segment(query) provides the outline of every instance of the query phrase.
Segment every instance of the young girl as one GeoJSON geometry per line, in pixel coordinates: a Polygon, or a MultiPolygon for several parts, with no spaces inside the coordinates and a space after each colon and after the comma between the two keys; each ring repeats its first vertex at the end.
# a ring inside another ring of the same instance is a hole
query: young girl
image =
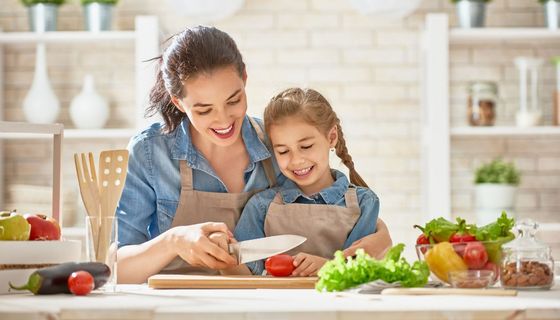
{"type": "MultiPolygon", "coordinates": [[[[327,100],[316,90],[293,88],[282,92],[272,99],[265,110],[264,117],[266,130],[269,135],[280,170],[289,179],[282,186],[260,192],[249,200],[236,227],[234,235],[237,241],[241,241],[282,234],[295,234],[307,237],[307,241],[292,251],[297,253],[294,259],[294,276],[314,276],[327,259],[331,259],[335,251],[347,248],[360,239],[375,232],[380,203],[374,192],[370,190],[355,169],[352,159],[348,152],[339,121],[327,100]],[[348,168],[350,173],[350,183],[342,172],[331,169],[329,165],[329,150],[335,151],[337,155],[348,168]]],[[[247,264],[252,274],[263,274],[263,261],[247,264]]]]}

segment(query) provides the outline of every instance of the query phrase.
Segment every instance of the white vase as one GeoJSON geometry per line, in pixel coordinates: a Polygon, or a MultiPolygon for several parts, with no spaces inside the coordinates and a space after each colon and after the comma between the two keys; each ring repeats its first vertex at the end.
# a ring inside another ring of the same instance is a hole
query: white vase
{"type": "Polygon", "coordinates": [[[99,129],[104,127],[108,119],[109,113],[109,106],[106,100],[96,92],[92,75],[85,75],[82,91],[72,100],[70,108],[70,116],[75,126],[80,129],[99,129]]]}
{"type": "Polygon", "coordinates": [[[47,71],[46,61],[45,44],[41,43],[37,45],[35,72],[32,85],[23,102],[23,109],[24,115],[27,121],[33,123],[54,123],[56,120],[60,110],[60,103],[53,90],[49,81],[47,71]]]}
{"type": "Polygon", "coordinates": [[[475,186],[476,214],[477,220],[477,224],[484,225],[495,221],[500,216],[502,211],[506,211],[509,216],[515,217],[514,209],[515,201],[515,196],[517,188],[513,185],[488,183],[482,183],[475,186]]]}

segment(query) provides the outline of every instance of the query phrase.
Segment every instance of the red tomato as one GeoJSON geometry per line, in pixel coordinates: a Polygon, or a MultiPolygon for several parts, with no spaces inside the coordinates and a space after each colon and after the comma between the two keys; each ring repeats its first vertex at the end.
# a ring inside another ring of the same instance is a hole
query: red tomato
{"type": "Polygon", "coordinates": [[[450,237],[449,242],[454,243],[458,242],[460,243],[476,241],[476,240],[475,236],[468,234],[461,234],[455,233],[450,237]]]}
{"type": "Polygon", "coordinates": [[[86,295],[90,293],[94,288],[94,278],[89,272],[85,271],[78,271],[71,274],[68,279],[68,287],[71,292],[76,295],[86,295]]]}
{"type": "Polygon", "coordinates": [[[293,261],[293,257],[289,255],[285,254],[282,254],[274,256],[268,258],[265,263],[265,267],[268,274],[278,277],[285,277],[291,275],[294,268],[293,261]]]}
{"type": "MultiPolygon", "coordinates": [[[[416,243],[418,245],[425,245],[430,244],[430,242],[428,238],[423,234],[422,234],[417,238],[416,243]]],[[[424,253],[427,251],[428,247],[428,246],[424,247],[421,247],[420,250],[424,253]]]]}
{"type": "Polygon", "coordinates": [[[484,246],[481,242],[477,241],[467,243],[464,250],[463,259],[469,268],[470,269],[480,269],[484,267],[488,260],[488,255],[484,246]]]}
{"type": "Polygon", "coordinates": [[[493,282],[494,280],[494,282],[498,279],[500,272],[500,271],[496,264],[493,263],[489,261],[483,266],[482,270],[489,270],[494,272],[493,282]]]}

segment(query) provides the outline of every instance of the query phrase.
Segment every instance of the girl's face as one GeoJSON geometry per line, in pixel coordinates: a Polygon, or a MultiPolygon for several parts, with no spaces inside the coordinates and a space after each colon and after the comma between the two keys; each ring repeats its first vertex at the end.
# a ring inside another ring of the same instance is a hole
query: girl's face
{"type": "Polygon", "coordinates": [[[241,78],[235,67],[225,67],[214,70],[210,73],[203,73],[184,82],[185,97],[181,99],[173,98],[174,104],[187,115],[194,129],[192,134],[197,134],[204,139],[220,146],[230,146],[239,139],[243,120],[246,114],[247,106],[245,87],[246,75],[241,78]]]}
{"type": "Polygon", "coordinates": [[[315,127],[294,116],[283,119],[280,123],[271,126],[269,132],[275,155],[280,169],[285,176],[296,183],[306,195],[312,195],[331,185],[333,180],[330,170],[329,161],[329,149],[335,146],[338,138],[337,133],[336,126],[332,128],[326,136],[315,127]]]}

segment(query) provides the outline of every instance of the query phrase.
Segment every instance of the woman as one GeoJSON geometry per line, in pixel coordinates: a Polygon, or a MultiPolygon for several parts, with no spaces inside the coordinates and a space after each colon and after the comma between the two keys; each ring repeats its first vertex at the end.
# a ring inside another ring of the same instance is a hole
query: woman
{"type": "MultiPolygon", "coordinates": [[[[207,238],[209,234],[219,231],[231,234],[248,199],[255,193],[286,180],[280,173],[267,146],[261,123],[246,115],[247,105],[245,90],[247,75],[242,57],[234,41],[225,33],[213,27],[188,28],[173,38],[170,45],[159,60],[160,64],[156,83],[151,92],[149,112],[161,112],[164,123],[153,125],[133,138],[128,147],[130,154],[127,181],[116,213],[119,221],[118,279],[119,283],[141,283],[154,274],[164,272],[209,273],[237,265],[235,259],[207,238]]],[[[351,255],[359,247],[364,247],[369,254],[377,255],[392,244],[386,226],[379,220],[377,233],[360,240],[346,250],[345,254],[351,255]]]]}

